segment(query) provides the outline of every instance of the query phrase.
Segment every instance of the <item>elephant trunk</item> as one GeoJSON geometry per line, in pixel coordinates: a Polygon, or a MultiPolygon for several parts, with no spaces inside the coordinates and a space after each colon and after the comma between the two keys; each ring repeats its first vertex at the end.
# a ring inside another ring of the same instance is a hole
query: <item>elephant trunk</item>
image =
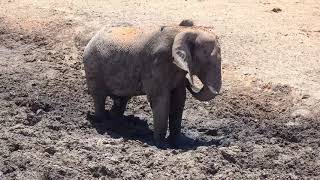
{"type": "Polygon", "coordinates": [[[219,76],[215,76],[214,80],[206,81],[207,80],[202,81],[200,77],[200,80],[202,84],[202,88],[197,87],[193,84],[189,82],[193,82],[187,77],[188,81],[187,82],[187,89],[189,90],[193,97],[200,101],[208,101],[213,99],[218,95],[221,87],[222,82],[221,81],[221,75],[219,76]]]}

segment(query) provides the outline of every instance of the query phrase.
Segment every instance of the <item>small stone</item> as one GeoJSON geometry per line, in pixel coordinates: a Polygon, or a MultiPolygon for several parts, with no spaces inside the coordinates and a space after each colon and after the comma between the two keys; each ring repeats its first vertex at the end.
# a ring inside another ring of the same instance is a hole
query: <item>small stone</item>
{"type": "Polygon", "coordinates": [[[192,20],[188,19],[186,19],[182,21],[179,25],[180,26],[189,26],[189,27],[194,25],[192,20]]]}
{"type": "Polygon", "coordinates": [[[305,93],[302,97],[302,99],[306,99],[310,98],[310,95],[306,94],[305,93]]]}
{"type": "Polygon", "coordinates": [[[301,124],[299,122],[295,122],[292,121],[288,122],[284,125],[289,126],[299,126],[301,124]]]}
{"type": "Polygon", "coordinates": [[[203,152],[203,151],[207,151],[208,149],[208,147],[204,146],[198,146],[196,149],[203,152]]]}
{"type": "Polygon", "coordinates": [[[227,147],[220,148],[222,156],[228,161],[232,163],[236,163],[237,162],[236,158],[237,156],[241,151],[241,149],[237,146],[233,146],[226,148],[227,147]]]}
{"type": "Polygon", "coordinates": [[[44,112],[43,109],[39,109],[36,111],[36,115],[44,114],[42,113],[44,112]]]}
{"type": "Polygon", "coordinates": [[[173,154],[175,155],[179,153],[177,150],[173,150],[172,153],[173,154]]]}
{"type": "Polygon", "coordinates": [[[151,161],[145,165],[147,166],[145,167],[149,168],[153,166],[154,164],[155,163],[151,161]]]}
{"type": "Polygon", "coordinates": [[[51,155],[53,155],[58,151],[53,147],[49,147],[45,149],[44,152],[46,152],[51,155]]]}
{"type": "Polygon", "coordinates": [[[31,57],[25,60],[27,62],[35,62],[36,60],[36,58],[31,57]]]}
{"type": "Polygon", "coordinates": [[[11,131],[19,129],[24,129],[25,128],[23,124],[18,124],[9,128],[9,131],[11,131]]]}
{"type": "Polygon", "coordinates": [[[278,13],[282,11],[282,9],[278,8],[273,8],[272,11],[276,13],[278,13]]]}
{"type": "Polygon", "coordinates": [[[312,114],[310,110],[306,109],[298,109],[296,110],[291,113],[291,117],[296,118],[302,117],[303,118],[307,118],[311,117],[311,113],[312,114]]]}

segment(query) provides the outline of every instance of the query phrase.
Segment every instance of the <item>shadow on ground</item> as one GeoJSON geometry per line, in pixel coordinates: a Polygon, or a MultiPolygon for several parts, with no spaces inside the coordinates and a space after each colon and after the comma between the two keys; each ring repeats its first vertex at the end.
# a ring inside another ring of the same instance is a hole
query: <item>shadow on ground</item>
{"type": "MultiPolygon", "coordinates": [[[[155,145],[152,138],[153,134],[152,127],[148,124],[146,119],[142,119],[133,115],[124,116],[116,118],[110,116],[108,111],[106,111],[106,116],[105,121],[98,121],[92,113],[88,112],[87,116],[87,120],[91,123],[92,127],[96,129],[99,134],[103,134],[107,133],[114,138],[119,138],[121,137],[127,140],[137,140],[147,144],[153,146],[155,145]]],[[[180,141],[177,147],[171,146],[166,139],[166,145],[162,148],[169,149],[167,148],[174,149],[191,150],[195,149],[200,146],[225,146],[228,144],[226,138],[210,139],[211,140],[199,139],[199,138],[186,135],[186,134],[190,134],[188,129],[183,129],[181,134],[180,141]]]]}

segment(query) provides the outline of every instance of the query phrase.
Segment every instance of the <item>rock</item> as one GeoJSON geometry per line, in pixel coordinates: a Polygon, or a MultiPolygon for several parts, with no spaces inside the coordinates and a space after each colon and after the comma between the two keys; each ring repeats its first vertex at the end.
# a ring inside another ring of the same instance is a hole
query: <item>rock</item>
{"type": "Polygon", "coordinates": [[[237,156],[241,151],[241,149],[237,146],[233,146],[229,147],[225,148],[227,147],[218,148],[221,150],[221,153],[224,158],[225,159],[230,162],[232,163],[236,163],[237,162],[236,158],[237,156]]]}
{"type": "Polygon", "coordinates": [[[35,114],[30,113],[26,115],[28,116],[27,117],[25,121],[23,121],[23,123],[24,125],[33,126],[37,124],[37,123],[41,121],[41,118],[34,115],[35,114]]]}
{"type": "Polygon", "coordinates": [[[299,126],[301,124],[299,122],[295,122],[292,121],[288,122],[284,125],[289,126],[299,126]]]}
{"type": "Polygon", "coordinates": [[[305,93],[302,97],[302,99],[306,99],[310,98],[310,95],[306,94],[305,93]]]}
{"type": "Polygon", "coordinates": [[[180,26],[185,26],[189,27],[194,25],[193,21],[189,19],[186,19],[182,21],[179,25],[180,26]]]}
{"type": "Polygon", "coordinates": [[[298,117],[305,118],[310,118],[312,114],[310,110],[303,108],[299,109],[296,110],[291,113],[291,117],[296,118],[300,118],[298,117]]]}
{"type": "Polygon", "coordinates": [[[214,175],[219,171],[219,167],[218,166],[217,168],[215,164],[210,164],[209,167],[206,167],[204,168],[207,173],[213,175],[214,175]]]}
{"type": "Polygon", "coordinates": [[[103,176],[107,176],[111,178],[116,178],[117,176],[117,172],[112,169],[102,165],[101,166],[97,165],[99,166],[94,166],[89,168],[89,170],[92,174],[93,177],[98,178],[103,176]]]}
{"type": "Polygon", "coordinates": [[[34,137],[36,136],[33,129],[27,128],[23,129],[21,129],[17,131],[17,133],[21,134],[25,136],[34,137]]]}
{"type": "Polygon", "coordinates": [[[36,60],[36,58],[32,57],[30,57],[26,59],[25,58],[25,62],[35,62],[36,60]]]}
{"type": "Polygon", "coordinates": [[[282,9],[278,8],[273,8],[272,11],[276,13],[278,13],[282,11],[282,9]]]}
{"type": "Polygon", "coordinates": [[[43,109],[38,109],[35,114],[38,115],[44,114],[42,113],[44,112],[43,109]]]}
{"type": "Polygon", "coordinates": [[[200,114],[205,115],[209,115],[209,111],[203,107],[202,106],[198,106],[197,109],[200,114]]]}
{"type": "Polygon", "coordinates": [[[19,129],[23,129],[26,127],[22,124],[18,124],[9,128],[9,131],[11,131],[19,129]]]}
{"type": "Polygon", "coordinates": [[[57,151],[54,147],[49,147],[45,149],[44,152],[46,152],[50,154],[50,155],[54,155],[57,151]]]}

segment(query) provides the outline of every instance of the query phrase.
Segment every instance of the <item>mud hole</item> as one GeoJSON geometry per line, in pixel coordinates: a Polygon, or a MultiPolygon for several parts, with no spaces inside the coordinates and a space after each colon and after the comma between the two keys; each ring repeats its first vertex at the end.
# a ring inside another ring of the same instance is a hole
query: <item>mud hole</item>
{"type": "MultiPolygon", "coordinates": [[[[294,96],[291,87],[284,85],[259,82],[254,82],[249,86],[244,86],[241,81],[235,79],[232,83],[226,84],[223,95],[211,102],[204,103],[196,101],[188,94],[183,121],[183,132],[185,136],[185,146],[179,149],[159,150],[152,144],[152,117],[150,108],[144,96],[131,99],[124,118],[112,119],[104,123],[94,123],[91,118],[93,111],[90,97],[87,93],[81,61],[81,56],[84,43],[76,36],[71,36],[67,42],[62,40],[58,33],[71,27],[70,23],[62,21],[49,24],[41,31],[28,31],[4,19],[0,19],[0,152],[0,179],[110,179],[114,178],[125,179],[252,179],[317,179],[320,175],[319,147],[320,143],[320,122],[313,116],[290,116],[299,100],[294,96]],[[50,27],[60,27],[54,30],[50,27]]],[[[111,102],[107,100],[106,109],[110,108],[111,102]]],[[[227,66],[223,71],[230,71],[227,66]]]]}

